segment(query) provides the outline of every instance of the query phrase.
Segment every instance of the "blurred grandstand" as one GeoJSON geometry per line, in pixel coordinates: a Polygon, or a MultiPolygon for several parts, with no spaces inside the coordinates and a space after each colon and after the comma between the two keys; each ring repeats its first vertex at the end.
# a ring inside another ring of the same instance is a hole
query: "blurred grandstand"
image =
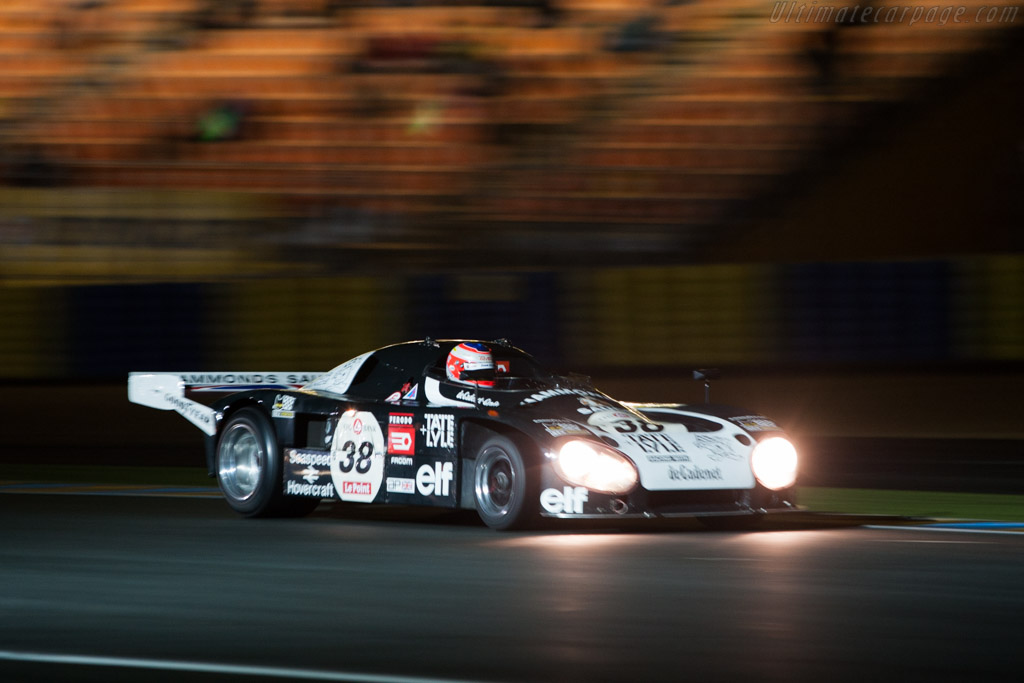
{"type": "MultiPolygon", "coordinates": [[[[300,259],[306,272],[457,265],[555,265],[569,258],[618,263],[693,262],[718,253],[738,236],[732,227],[765,210],[765,199],[793,196],[793,179],[840,165],[878,119],[956,90],[975,65],[998,63],[1021,36],[1017,4],[1001,5],[990,21],[852,22],[793,20],[795,4],[742,0],[504,0],[391,2],[310,0],[5,0],[0,7],[0,132],[3,148],[0,195],[4,277],[9,280],[203,279],[286,272],[300,259]]],[[[1005,248],[1005,235],[980,246],[981,251],[1005,248]]],[[[986,4],[973,0],[962,5],[972,17],[986,4]]],[[[811,7],[839,9],[850,3],[812,3],[811,7]]]]}
{"type": "Polygon", "coordinates": [[[418,335],[513,337],[546,359],[597,367],[723,362],[737,364],[1024,361],[1024,233],[1023,40],[1021,3],[773,2],[740,0],[2,0],[0,15],[0,315],[19,322],[0,337],[0,377],[115,377],[132,368],[306,363],[317,369],[376,345],[418,335]],[[309,315],[346,302],[340,321],[309,315]],[[882,19],[859,21],[844,13],[856,9],[882,19]]]}

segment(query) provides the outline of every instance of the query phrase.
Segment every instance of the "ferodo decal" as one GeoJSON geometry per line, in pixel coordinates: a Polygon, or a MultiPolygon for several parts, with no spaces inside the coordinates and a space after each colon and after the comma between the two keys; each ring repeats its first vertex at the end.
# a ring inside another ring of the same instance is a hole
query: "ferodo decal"
{"type": "Polygon", "coordinates": [[[372,412],[350,410],[342,415],[333,439],[331,455],[331,474],[334,486],[341,500],[355,502],[372,502],[380,490],[384,471],[384,435],[372,412]]]}
{"type": "Polygon", "coordinates": [[[416,431],[413,414],[405,413],[390,413],[389,418],[387,446],[387,454],[410,455],[415,454],[415,439],[416,431]]]}

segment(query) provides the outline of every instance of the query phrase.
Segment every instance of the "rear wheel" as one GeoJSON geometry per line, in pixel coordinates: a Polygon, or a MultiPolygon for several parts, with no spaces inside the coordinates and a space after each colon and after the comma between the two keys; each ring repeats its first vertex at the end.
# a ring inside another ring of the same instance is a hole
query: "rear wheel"
{"type": "Polygon", "coordinates": [[[216,468],[218,482],[228,504],[235,511],[249,517],[272,516],[299,516],[307,514],[315,508],[319,501],[315,499],[285,497],[282,492],[282,459],[270,420],[256,408],[244,408],[233,414],[228,420],[219,438],[216,454],[216,468]]]}
{"type": "Polygon", "coordinates": [[[495,435],[484,442],[477,454],[474,471],[474,494],[477,512],[482,520],[490,527],[497,530],[505,530],[525,527],[534,521],[535,515],[531,503],[536,504],[536,496],[531,496],[534,486],[520,450],[512,440],[504,436],[495,435]]]}

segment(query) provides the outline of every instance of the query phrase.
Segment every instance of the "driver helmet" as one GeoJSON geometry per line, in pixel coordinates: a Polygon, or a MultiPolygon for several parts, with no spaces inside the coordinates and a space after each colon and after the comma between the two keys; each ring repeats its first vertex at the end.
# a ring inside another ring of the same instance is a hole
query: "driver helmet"
{"type": "Polygon", "coordinates": [[[457,383],[490,388],[495,386],[493,375],[495,366],[490,349],[484,344],[477,342],[463,342],[455,346],[449,354],[446,363],[446,372],[448,380],[457,383]],[[466,374],[487,370],[474,377],[466,374]]]}

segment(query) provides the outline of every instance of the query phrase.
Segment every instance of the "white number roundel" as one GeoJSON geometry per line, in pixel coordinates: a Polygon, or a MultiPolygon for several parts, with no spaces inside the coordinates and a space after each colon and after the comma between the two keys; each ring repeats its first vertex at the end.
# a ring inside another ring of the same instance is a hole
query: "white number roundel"
{"type": "Polygon", "coordinates": [[[380,489],[384,470],[384,437],[376,418],[369,412],[348,411],[342,415],[332,441],[331,470],[332,479],[339,498],[344,501],[369,503],[373,501],[380,489]]]}

